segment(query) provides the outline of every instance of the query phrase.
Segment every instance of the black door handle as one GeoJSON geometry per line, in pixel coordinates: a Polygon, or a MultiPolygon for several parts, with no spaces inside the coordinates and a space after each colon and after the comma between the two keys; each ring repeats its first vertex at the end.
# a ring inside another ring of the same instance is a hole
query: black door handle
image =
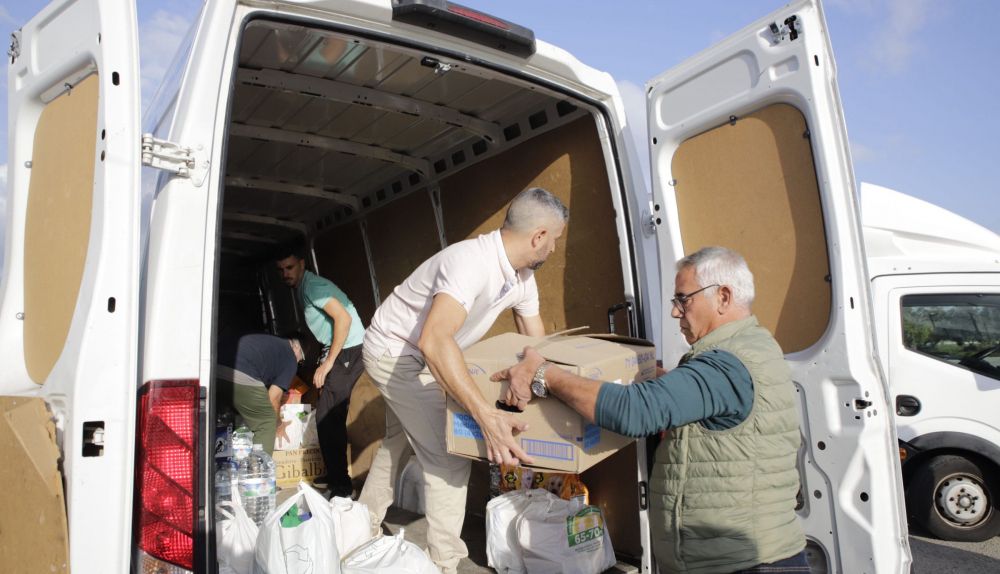
{"type": "Polygon", "coordinates": [[[917,414],[921,411],[921,402],[916,397],[908,395],[899,395],[896,399],[896,414],[899,416],[913,416],[917,414]]]}

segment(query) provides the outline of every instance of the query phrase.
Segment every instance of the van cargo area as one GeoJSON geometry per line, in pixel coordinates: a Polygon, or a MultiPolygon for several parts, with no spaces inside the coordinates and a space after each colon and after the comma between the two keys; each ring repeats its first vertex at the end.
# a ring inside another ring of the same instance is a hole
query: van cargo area
{"type": "MultiPolygon", "coordinates": [[[[282,247],[302,241],[312,248],[306,265],[338,285],[351,299],[366,327],[379,303],[424,260],[447,245],[499,228],[511,198],[526,187],[541,186],[558,196],[571,210],[570,223],[556,251],[536,274],[546,332],[588,325],[593,332],[609,331],[609,316],[621,335],[645,336],[620,304],[639,289],[626,284],[632,252],[623,200],[614,198],[619,183],[610,181],[608,166],[616,162],[605,118],[596,107],[502,71],[369,37],[281,21],[255,19],[242,29],[225,150],[225,191],[220,211],[216,330],[269,331],[286,336],[300,328],[298,303],[277,272],[273,261],[282,247]]],[[[621,570],[630,571],[643,560],[637,447],[632,445],[582,474],[593,504],[602,507],[621,570]]],[[[384,402],[366,374],[362,376],[352,395],[349,418],[351,474],[360,488],[384,432],[384,402]]],[[[475,463],[470,483],[466,532],[472,556],[462,564],[463,572],[485,567],[482,519],[489,495],[487,463],[475,463]]],[[[504,314],[486,336],[515,330],[512,314],[504,314]]],[[[416,517],[396,509],[389,512],[392,528],[416,517]]]]}

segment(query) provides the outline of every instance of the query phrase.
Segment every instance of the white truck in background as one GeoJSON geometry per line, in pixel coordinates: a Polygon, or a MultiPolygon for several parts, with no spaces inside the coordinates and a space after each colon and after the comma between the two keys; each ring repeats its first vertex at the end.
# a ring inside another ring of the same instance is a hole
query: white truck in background
{"type": "Polygon", "coordinates": [[[872,290],[879,355],[894,404],[909,518],[934,536],[945,540],[982,541],[1000,534],[1000,236],[945,209],[883,187],[861,183],[862,218],[872,290]]]}

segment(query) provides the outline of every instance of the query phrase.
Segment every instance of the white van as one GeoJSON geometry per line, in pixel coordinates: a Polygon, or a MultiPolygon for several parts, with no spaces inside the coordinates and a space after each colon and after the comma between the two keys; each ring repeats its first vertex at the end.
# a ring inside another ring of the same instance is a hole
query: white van
{"type": "Polygon", "coordinates": [[[862,216],[874,304],[879,356],[888,379],[895,410],[909,517],[932,534],[946,540],[983,541],[1000,534],[1000,329],[1000,235],[944,209],[886,188],[865,183],[861,184],[862,216]]]}
{"type": "MultiPolygon", "coordinates": [[[[442,0],[208,1],[175,59],[140,131],[135,7],[131,0],[56,0],[15,34],[10,57],[9,223],[0,304],[0,395],[6,417],[0,439],[2,495],[5,571],[142,572],[212,572],[216,570],[211,497],[215,401],[213,377],[216,332],[233,322],[281,333],[290,322],[289,296],[271,274],[273,247],[304,237],[312,247],[312,267],[347,291],[366,322],[381,299],[420,262],[443,246],[499,226],[506,201],[527,185],[541,185],[564,199],[573,212],[564,242],[537,276],[547,330],[586,325],[659,340],[665,364],[676,362],[686,346],[662,302],[672,298],[675,260],[707,244],[729,245],[745,254],[757,278],[756,313],[786,350],[800,399],[803,437],[799,510],[816,572],[907,573],[910,563],[893,416],[875,354],[869,291],[847,139],[836,83],[836,70],[819,0],[800,0],[746,28],[647,84],[653,199],[648,202],[615,80],[534,37],[530,30],[442,0]]],[[[645,573],[655,572],[648,533],[645,449],[642,441],[584,473],[594,502],[602,506],[619,560],[645,573]]],[[[352,454],[356,477],[377,443],[382,405],[370,385],[361,382],[352,401],[352,454]]],[[[512,329],[513,319],[504,317],[493,332],[512,329]]]]}

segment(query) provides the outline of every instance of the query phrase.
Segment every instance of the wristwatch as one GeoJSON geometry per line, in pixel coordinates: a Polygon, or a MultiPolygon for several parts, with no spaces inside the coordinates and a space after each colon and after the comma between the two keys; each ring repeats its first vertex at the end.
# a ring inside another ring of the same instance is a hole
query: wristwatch
{"type": "Polygon", "coordinates": [[[533,394],[538,397],[543,398],[548,396],[548,391],[545,378],[545,370],[552,364],[547,361],[543,361],[536,370],[530,386],[533,394]]]}

